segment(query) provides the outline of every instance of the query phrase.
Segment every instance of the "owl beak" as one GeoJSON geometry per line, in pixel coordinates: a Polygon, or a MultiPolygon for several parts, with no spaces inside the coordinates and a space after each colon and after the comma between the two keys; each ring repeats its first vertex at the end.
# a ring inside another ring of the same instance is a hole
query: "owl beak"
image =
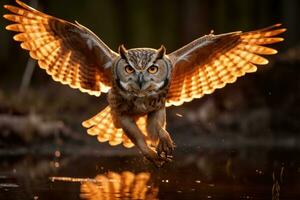
{"type": "Polygon", "coordinates": [[[137,83],[140,88],[141,89],[143,85],[144,81],[144,76],[141,72],[140,74],[139,72],[138,77],[137,83]]]}

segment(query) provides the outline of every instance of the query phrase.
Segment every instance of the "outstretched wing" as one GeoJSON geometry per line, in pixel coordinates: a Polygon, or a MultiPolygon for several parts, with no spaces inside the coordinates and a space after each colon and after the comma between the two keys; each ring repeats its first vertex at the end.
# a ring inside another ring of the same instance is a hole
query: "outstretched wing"
{"type": "MultiPolygon", "coordinates": [[[[113,116],[111,114],[111,108],[112,107],[108,106],[99,113],[93,117],[87,120],[82,123],[83,126],[88,129],[87,131],[89,135],[93,136],[97,136],[98,141],[101,142],[109,142],[110,145],[115,146],[120,144],[123,143],[123,147],[130,148],[134,146],[134,143],[129,139],[121,128],[116,128],[114,124],[113,116]]],[[[136,123],[140,129],[145,135],[146,137],[146,141],[149,145],[153,143],[147,135],[146,126],[146,120],[147,120],[146,116],[139,117],[141,118],[136,119],[136,123]]]]}
{"type": "Polygon", "coordinates": [[[268,60],[259,55],[270,55],[275,54],[278,52],[271,48],[265,47],[266,44],[271,44],[283,41],[283,38],[277,37],[276,36],[286,31],[284,28],[280,28],[281,24],[276,24],[276,25],[263,29],[244,33],[240,32],[234,32],[225,34],[217,35],[210,34],[200,38],[192,42],[178,50],[168,55],[173,65],[172,78],[169,91],[167,98],[167,106],[175,105],[177,106],[190,101],[195,98],[199,98],[206,94],[211,94],[217,89],[222,88],[228,83],[233,83],[240,77],[248,73],[254,72],[258,69],[256,65],[264,65],[268,64],[268,60]]]}
{"type": "Polygon", "coordinates": [[[83,92],[87,92],[91,95],[99,96],[103,92],[107,92],[111,85],[111,71],[110,67],[117,54],[110,49],[93,33],[88,29],[78,23],[74,24],[45,14],[30,7],[21,1],[17,0],[19,7],[8,5],[3,6],[12,13],[2,16],[15,24],[8,25],[5,29],[13,31],[20,32],[14,36],[14,40],[21,42],[21,47],[30,51],[30,56],[38,61],[39,66],[47,72],[56,81],[66,84],[83,92]]]}

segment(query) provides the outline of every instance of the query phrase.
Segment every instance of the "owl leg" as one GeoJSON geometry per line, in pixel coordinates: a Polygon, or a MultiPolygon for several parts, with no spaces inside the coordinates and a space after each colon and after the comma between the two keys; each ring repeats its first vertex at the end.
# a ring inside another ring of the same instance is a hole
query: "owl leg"
{"type": "Polygon", "coordinates": [[[166,122],[166,113],[165,108],[157,111],[152,112],[148,114],[147,123],[147,131],[149,136],[151,140],[155,142],[159,139],[158,144],[156,150],[157,150],[157,154],[161,157],[166,157],[164,158],[170,157],[175,147],[173,140],[171,138],[169,133],[165,130],[166,122]]]}
{"type": "Polygon", "coordinates": [[[159,167],[163,165],[167,160],[168,162],[168,158],[162,158],[158,156],[156,152],[147,145],[146,141],[145,136],[136,124],[135,120],[131,117],[129,116],[123,115],[118,117],[118,120],[120,125],[128,137],[139,149],[147,159],[151,161],[156,165],[159,167]]]}

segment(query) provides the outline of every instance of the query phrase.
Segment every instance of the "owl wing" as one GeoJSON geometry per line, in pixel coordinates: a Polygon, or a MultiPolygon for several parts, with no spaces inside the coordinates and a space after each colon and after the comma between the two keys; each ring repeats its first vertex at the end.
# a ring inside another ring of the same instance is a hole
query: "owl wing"
{"type": "MultiPolygon", "coordinates": [[[[135,144],[129,139],[121,128],[117,128],[114,124],[113,116],[112,116],[111,112],[111,108],[112,107],[108,106],[106,108],[93,117],[87,120],[82,123],[83,127],[88,128],[87,133],[92,136],[96,136],[99,142],[109,142],[110,145],[114,146],[118,145],[122,143],[124,147],[128,148],[132,148],[135,144]]],[[[135,120],[137,125],[146,137],[146,141],[149,145],[153,143],[152,142],[148,136],[147,137],[146,125],[147,116],[142,116],[135,120]]]]}
{"type": "Polygon", "coordinates": [[[284,28],[280,28],[281,24],[276,24],[276,25],[250,32],[234,32],[225,34],[217,35],[210,34],[202,37],[190,43],[178,50],[168,55],[173,65],[172,74],[172,80],[170,84],[169,92],[167,98],[167,106],[175,105],[177,106],[190,101],[195,98],[199,98],[206,94],[211,94],[217,89],[222,88],[228,83],[233,83],[240,77],[248,73],[254,72],[258,69],[256,65],[264,65],[268,64],[268,60],[259,55],[270,55],[275,54],[278,52],[271,48],[266,47],[263,45],[271,44],[283,41],[283,38],[277,37],[276,36],[286,31],[284,28]]]}
{"type": "Polygon", "coordinates": [[[22,2],[17,0],[18,7],[7,5],[3,6],[12,13],[4,15],[4,18],[16,23],[7,26],[6,29],[12,31],[21,32],[14,36],[14,40],[21,42],[21,47],[30,51],[30,56],[38,61],[39,66],[47,72],[54,80],[70,86],[88,94],[98,96],[103,92],[107,92],[111,85],[111,71],[110,67],[113,59],[118,55],[110,49],[91,31],[78,23],[74,24],[45,14],[30,7],[22,2]]]}

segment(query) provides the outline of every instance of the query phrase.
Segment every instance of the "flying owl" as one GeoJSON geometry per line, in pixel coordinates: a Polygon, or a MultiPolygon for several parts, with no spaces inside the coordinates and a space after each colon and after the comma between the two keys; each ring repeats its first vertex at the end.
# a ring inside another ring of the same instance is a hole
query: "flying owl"
{"type": "Polygon", "coordinates": [[[202,37],[171,53],[167,54],[164,45],[158,49],[144,48],[126,49],[122,44],[116,53],[112,50],[90,30],[77,22],[73,23],[48,15],[34,9],[20,1],[16,0],[18,7],[10,5],[3,6],[12,13],[3,16],[14,23],[6,26],[7,30],[18,32],[13,38],[21,43],[21,47],[29,51],[32,58],[37,60],[40,67],[45,70],[54,80],[91,95],[100,96],[101,93],[108,93],[108,106],[95,116],[83,123],[89,135],[96,136],[100,142],[108,142],[112,145],[122,144],[128,148],[136,145],[145,157],[159,166],[171,160],[175,145],[166,129],[166,108],[173,105],[178,106],[207,94],[211,94],[217,89],[223,88],[226,84],[235,82],[237,78],[257,70],[257,65],[268,65],[268,60],[260,55],[268,55],[277,54],[276,50],[264,46],[283,41],[278,35],[287,31],[278,24],[262,29],[245,33],[240,31],[217,35],[211,34],[202,37]]]}

